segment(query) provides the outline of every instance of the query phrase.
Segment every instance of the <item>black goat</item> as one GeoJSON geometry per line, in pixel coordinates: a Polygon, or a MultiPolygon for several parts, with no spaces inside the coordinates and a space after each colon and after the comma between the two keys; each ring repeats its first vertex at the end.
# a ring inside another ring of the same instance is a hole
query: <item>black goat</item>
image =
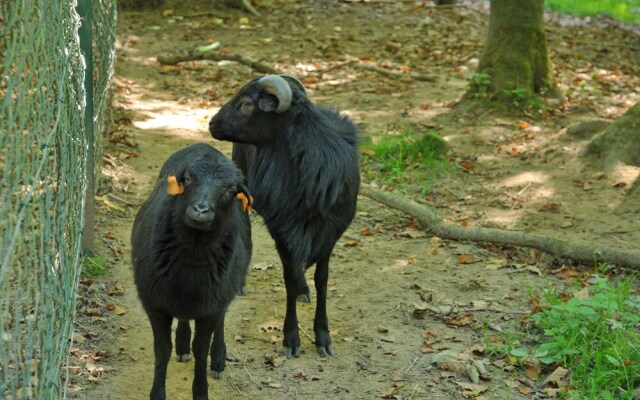
{"type": "Polygon", "coordinates": [[[189,360],[191,333],[188,320],[195,319],[193,346],[195,370],[192,388],[194,399],[203,400],[208,399],[208,389],[206,367],[209,344],[211,340],[211,367],[214,377],[219,378],[225,366],[226,350],[224,339],[224,318],[228,305],[243,286],[252,250],[250,221],[244,210],[248,209],[245,199],[251,200],[242,173],[230,160],[209,145],[196,144],[176,152],[164,163],[152,193],[140,209],[135,220],[132,233],[132,257],[135,281],[139,297],[150,321],[154,337],[155,368],[153,385],[150,394],[150,399],[166,399],[165,386],[167,365],[171,354],[171,326],[173,318],[179,319],[176,335],[176,351],[179,361],[189,360]]]}
{"type": "Polygon", "coordinates": [[[354,124],[335,110],[314,105],[308,98],[302,84],[291,76],[268,75],[251,81],[212,118],[209,124],[209,131],[214,138],[234,142],[232,157],[244,172],[250,189],[256,198],[255,208],[262,216],[271,235],[274,239],[283,265],[284,279],[287,292],[287,304],[284,325],[284,343],[286,357],[299,355],[300,343],[296,310],[296,299],[307,302],[311,301],[304,275],[306,269],[316,263],[314,278],[317,295],[317,301],[314,321],[315,343],[319,353],[324,356],[334,354],[329,333],[326,303],[329,262],[333,248],[354,217],[360,180],[359,171],[359,152],[357,146],[357,130],[354,124]]]}

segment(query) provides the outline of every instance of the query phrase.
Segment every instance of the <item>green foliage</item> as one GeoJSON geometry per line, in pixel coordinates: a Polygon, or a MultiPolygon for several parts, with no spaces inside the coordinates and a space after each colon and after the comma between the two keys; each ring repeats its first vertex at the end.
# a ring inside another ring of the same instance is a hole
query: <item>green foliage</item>
{"type": "Polygon", "coordinates": [[[377,143],[366,142],[362,144],[364,154],[368,156],[364,164],[370,179],[381,179],[385,184],[410,183],[415,183],[419,184],[423,193],[430,191],[430,183],[443,174],[451,172],[456,168],[447,161],[445,155],[447,147],[445,140],[435,132],[416,133],[408,129],[398,135],[386,135],[377,143]]]}
{"type": "Polygon", "coordinates": [[[106,259],[102,256],[96,256],[94,257],[85,257],[82,268],[82,274],[86,276],[91,276],[93,277],[102,275],[106,270],[106,259]]]}
{"type": "Polygon", "coordinates": [[[480,99],[486,99],[490,98],[491,75],[484,73],[475,73],[470,76],[469,81],[469,92],[473,98],[480,99]]]}
{"type": "Polygon", "coordinates": [[[562,12],[584,17],[585,16],[595,16],[599,14],[607,14],[616,19],[624,22],[635,23],[640,22],[640,0],[545,0],[545,6],[554,11],[562,12]]]}
{"type": "Polygon", "coordinates": [[[534,358],[545,364],[560,364],[572,371],[570,379],[568,397],[572,399],[632,399],[634,390],[640,383],[640,297],[632,291],[636,280],[630,279],[615,285],[603,278],[596,278],[595,284],[588,288],[588,297],[578,296],[566,300],[554,290],[550,290],[545,294],[546,308],[532,316],[531,320],[539,331],[530,332],[529,338],[537,343],[527,346],[520,345],[520,341],[506,340],[501,349],[502,353],[519,360],[534,358]]]}

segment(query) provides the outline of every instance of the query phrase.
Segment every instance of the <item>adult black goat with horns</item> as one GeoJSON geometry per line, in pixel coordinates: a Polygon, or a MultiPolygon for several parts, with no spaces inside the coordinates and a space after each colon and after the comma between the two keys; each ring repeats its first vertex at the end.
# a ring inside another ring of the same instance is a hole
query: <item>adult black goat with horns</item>
{"type": "Polygon", "coordinates": [[[255,199],[254,208],[262,216],[273,239],[282,262],[287,296],[283,343],[286,357],[299,356],[300,342],[295,300],[311,302],[309,289],[304,276],[305,270],[316,264],[314,277],[317,300],[314,321],[315,345],[322,356],[334,354],[329,331],[326,305],[329,262],[334,246],[354,218],[360,181],[356,127],[350,120],[333,109],[315,105],[310,101],[302,84],[296,78],[286,75],[268,75],[254,79],[244,86],[209,122],[209,131],[214,138],[233,142],[232,158],[247,177],[249,189],[255,199]]]}

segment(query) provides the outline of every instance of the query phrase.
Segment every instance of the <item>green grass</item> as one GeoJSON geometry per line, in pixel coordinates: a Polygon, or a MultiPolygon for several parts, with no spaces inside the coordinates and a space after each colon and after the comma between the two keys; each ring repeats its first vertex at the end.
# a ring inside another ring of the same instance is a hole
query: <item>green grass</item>
{"type": "Polygon", "coordinates": [[[640,0],[545,0],[545,6],[554,11],[561,12],[583,17],[588,16],[595,16],[599,14],[607,14],[620,21],[631,23],[640,23],[640,0]]]}
{"type": "Polygon", "coordinates": [[[90,276],[92,277],[99,276],[105,273],[106,269],[106,259],[101,256],[97,256],[93,257],[85,257],[82,268],[82,274],[86,276],[90,276]]]}
{"type": "Polygon", "coordinates": [[[426,193],[430,191],[432,183],[441,175],[452,173],[456,167],[448,162],[445,155],[447,148],[445,140],[435,132],[424,132],[418,133],[406,128],[400,135],[386,135],[376,143],[365,141],[362,145],[363,153],[366,155],[364,165],[370,180],[378,180],[387,185],[396,185],[415,184],[421,187],[421,192],[426,193]]]}
{"type": "Polygon", "coordinates": [[[637,281],[631,278],[615,285],[603,278],[596,278],[594,284],[589,287],[588,297],[584,298],[562,296],[554,290],[546,291],[544,309],[530,318],[536,329],[525,338],[514,334],[506,335],[498,351],[493,350],[493,354],[502,354],[515,362],[536,359],[549,367],[549,373],[558,365],[571,370],[568,388],[564,398],[573,399],[636,399],[640,385],[640,296],[633,291],[637,281]]]}

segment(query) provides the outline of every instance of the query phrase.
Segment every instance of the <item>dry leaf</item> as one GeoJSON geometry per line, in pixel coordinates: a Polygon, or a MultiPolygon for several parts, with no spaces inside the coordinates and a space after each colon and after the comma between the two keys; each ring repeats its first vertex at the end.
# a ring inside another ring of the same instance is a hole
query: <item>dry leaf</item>
{"type": "Polygon", "coordinates": [[[286,356],[279,354],[266,354],[265,357],[266,362],[276,368],[282,366],[286,360],[286,356]]]}
{"type": "Polygon", "coordinates": [[[438,363],[438,367],[446,371],[448,371],[456,373],[460,373],[464,371],[465,371],[465,366],[462,362],[456,361],[445,361],[438,363]]]}
{"type": "Polygon", "coordinates": [[[525,361],[524,368],[525,366],[525,372],[528,378],[534,381],[536,381],[539,377],[540,373],[542,369],[542,365],[540,361],[537,359],[532,359],[525,361]]]}
{"type": "Polygon", "coordinates": [[[116,282],[114,285],[110,286],[107,290],[107,294],[110,295],[119,295],[123,294],[124,290],[121,283],[120,282],[116,282]]]}
{"type": "Polygon", "coordinates": [[[518,387],[518,390],[521,394],[526,395],[530,393],[531,393],[532,390],[533,389],[525,385],[520,384],[518,387]]]}
{"type": "Polygon", "coordinates": [[[563,387],[567,386],[566,379],[569,373],[569,370],[562,367],[559,367],[547,377],[544,382],[553,387],[563,387]]]}
{"type": "Polygon", "coordinates": [[[456,382],[456,384],[465,390],[465,395],[476,396],[488,390],[488,385],[483,384],[479,384],[464,382],[456,382]]]}
{"type": "Polygon", "coordinates": [[[475,320],[472,314],[464,314],[464,315],[454,318],[445,320],[445,323],[449,325],[460,326],[464,326],[469,325],[475,322],[475,320]]]}
{"type": "Polygon", "coordinates": [[[539,208],[538,211],[543,212],[557,210],[559,207],[560,206],[556,203],[547,203],[539,208]]]}
{"type": "Polygon", "coordinates": [[[76,343],[82,343],[86,340],[85,337],[76,332],[74,332],[72,338],[73,342],[76,343]]]}
{"type": "Polygon", "coordinates": [[[366,236],[372,236],[375,234],[367,227],[360,231],[361,235],[366,236]]]}
{"type": "Polygon", "coordinates": [[[380,397],[386,399],[394,399],[395,397],[395,393],[396,389],[395,387],[391,387],[391,388],[381,390],[380,393],[380,397]]]}
{"type": "Polygon", "coordinates": [[[113,310],[115,314],[120,315],[122,315],[126,313],[126,311],[123,307],[119,306],[116,305],[113,310]]]}
{"type": "Polygon", "coordinates": [[[481,261],[480,259],[469,253],[463,253],[457,257],[457,262],[460,264],[471,264],[476,263],[481,261]]]}

